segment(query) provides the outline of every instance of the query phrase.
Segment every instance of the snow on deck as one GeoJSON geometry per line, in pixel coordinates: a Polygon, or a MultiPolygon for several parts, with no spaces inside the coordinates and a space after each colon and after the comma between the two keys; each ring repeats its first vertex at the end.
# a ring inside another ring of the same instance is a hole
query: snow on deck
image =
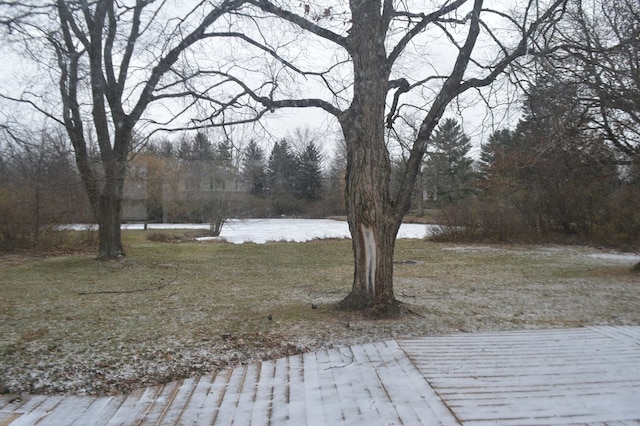
{"type": "Polygon", "coordinates": [[[330,349],[249,365],[135,391],[128,395],[101,397],[79,396],[50,396],[0,397],[0,425],[197,425],[201,424],[238,425],[364,425],[507,425],[598,424],[617,425],[640,424],[640,327],[589,327],[580,329],[462,334],[393,341],[330,349]]]}

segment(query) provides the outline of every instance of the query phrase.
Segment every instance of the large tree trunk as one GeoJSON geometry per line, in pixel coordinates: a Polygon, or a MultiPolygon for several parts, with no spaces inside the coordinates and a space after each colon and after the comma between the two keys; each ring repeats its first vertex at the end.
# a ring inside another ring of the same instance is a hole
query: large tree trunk
{"type": "Polygon", "coordinates": [[[352,34],[352,44],[358,47],[352,51],[354,71],[354,93],[352,105],[339,119],[347,145],[347,170],[345,196],[355,264],[354,279],[351,293],[338,306],[343,309],[368,310],[379,316],[396,316],[399,312],[399,305],[395,298],[393,290],[393,255],[395,240],[400,223],[397,212],[389,197],[390,163],[384,137],[384,117],[389,71],[385,64],[384,33],[380,18],[372,18],[381,13],[378,2],[359,2],[351,4],[354,8],[352,34]]]}
{"type": "Polygon", "coordinates": [[[418,203],[418,216],[423,217],[425,213],[424,204],[424,173],[420,170],[417,177],[418,181],[417,185],[418,187],[417,201],[418,203]]]}
{"type": "Polygon", "coordinates": [[[104,178],[98,178],[95,170],[88,166],[88,160],[86,156],[80,156],[76,155],[81,177],[85,186],[99,230],[99,248],[98,259],[113,259],[125,256],[121,238],[121,212],[126,166],[126,160],[113,158],[108,162],[104,162],[104,178]]]}
{"type": "Polygon", "coordinates": [[[130,135],[116,134],[115,148],[105,163],[105,182],[100,195],[97,199],[97,205],[95,210],[99,228],[99,250],[98,259],[113,259],[125,256],[121,238],[121,210],[124,191],[124,184],[126,173],[128,146],[130,146],[130,135]]]}
{"type": "Polygon", "coordinates": [[[99,250],[98,259],[112,259],[125,256],[121,239],[120,217],[121,209],[121,198],[115,194],[105,194],[100,197],[99,204],[96,209],[96,216],[99,228],[99,250]]]}
{"type": "Polygon", "coordinates": [[[399,315],[400,307],[394,295],[393,286],[393,256],[397,231],[398,227],[393,224],[393,219],[384,214],[377,220],[371,221],[356,212],[360,209],[350,202],[348,218],[352,239],[352,247],[354,255],[354,277],[351,293],[338,304],[341,309],[369,311],[377,316],[391,317],[399,315]]]}

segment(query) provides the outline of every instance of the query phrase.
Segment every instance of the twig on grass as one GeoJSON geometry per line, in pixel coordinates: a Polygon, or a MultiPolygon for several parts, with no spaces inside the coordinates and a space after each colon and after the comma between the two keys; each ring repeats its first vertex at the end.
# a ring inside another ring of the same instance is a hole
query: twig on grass
{"type": "Polygon", "coordinates": [[[421,318],[425,318],[425,316],[418,312],[410,308],[406,303],[399,301],[399,302],[403,309],[404,309],[410,314],[417,316],[421,318]]]}

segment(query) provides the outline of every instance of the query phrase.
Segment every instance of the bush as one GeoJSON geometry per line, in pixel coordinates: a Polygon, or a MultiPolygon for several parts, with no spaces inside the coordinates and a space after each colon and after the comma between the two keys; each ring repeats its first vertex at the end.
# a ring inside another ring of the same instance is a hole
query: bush
{"type": "Polygon", "coordinates": [[[97,250],[99,241],[97,227],[89,227],[83,230],[78,231],[68,230],[61,230],[56,226],[46,226],[40,232],[37,249],[43,251],[69,252],[88,251],[93,252],[97,250]]]}
{"type": "Polygon", "coordinates": [[[150,241],[162,243],[177,243],[187,241],[192,241],[197,238],[210,236],[208,230],[154,230],[146,233],[146,239],[150,241]]]}
{"type": "Polygon", "coordinates": [[[601,214],[594,222],[591,228],[591,237],[594,243],[604,246],[610,247],[614,247],[627,250],[634,250],[640,248],[640,188],[633,186],[625,186],[620,188],[607,199],[604,200],[605,204],[601,210],[601,214]]]}
{"type": "Polygon", "coordinates": [[[435,241],[456,241],[479,242],[588,244],[632,251],[640,248],[640,188],[622,187],[608,197],[603,194],[599,207],[593,209],[593,215],[586,215],[583,224],[572,226],[567,226],[554,218],[534,209],[519,209],[512,205],[488,200],[471,200],[455,205],[444,207],[436,217],[437,227],[431,239],[435,241]]]}
{"type": "Polygon", "coordinates": [[[469,200],[463,203],[452,205],[442,208],[436,216],[436,221],[439,225],[431,238],[436,241],[481,241],[504,242],[530,242],[535,239],[535,234],[528,228],[524,219],[514,208],[496,203],[476,200],[469,200]]]}

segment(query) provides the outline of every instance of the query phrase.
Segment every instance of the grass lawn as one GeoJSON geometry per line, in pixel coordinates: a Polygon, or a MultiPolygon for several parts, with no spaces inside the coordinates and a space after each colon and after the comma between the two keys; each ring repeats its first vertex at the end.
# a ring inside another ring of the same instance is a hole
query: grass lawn
{"type": "Polygon", "coordinates": [[[73,393],[112,393],[201,373],[232,364],[280,356],[328,346],[427,334],[532,328],[574,327],[592,324],[640,324],[640,276],[629,271],[638,258],[595,257],[602,253],[594,249],[558,246],[501,246],[440,244],[416,240],[398,240],[396,252],[395,293],[414,312],[396,320],[373,320],[354,313],[335,311],[332,306],[348,293],[352,277],[351,241],[345,240],[237,245],[215,242],[162,243],[149,241],[143,231],[125,231],[123,236],[128,257],[117,261],[96,261],[93,254],[49,257],[0,256],[0,392],[73,393]]]}

